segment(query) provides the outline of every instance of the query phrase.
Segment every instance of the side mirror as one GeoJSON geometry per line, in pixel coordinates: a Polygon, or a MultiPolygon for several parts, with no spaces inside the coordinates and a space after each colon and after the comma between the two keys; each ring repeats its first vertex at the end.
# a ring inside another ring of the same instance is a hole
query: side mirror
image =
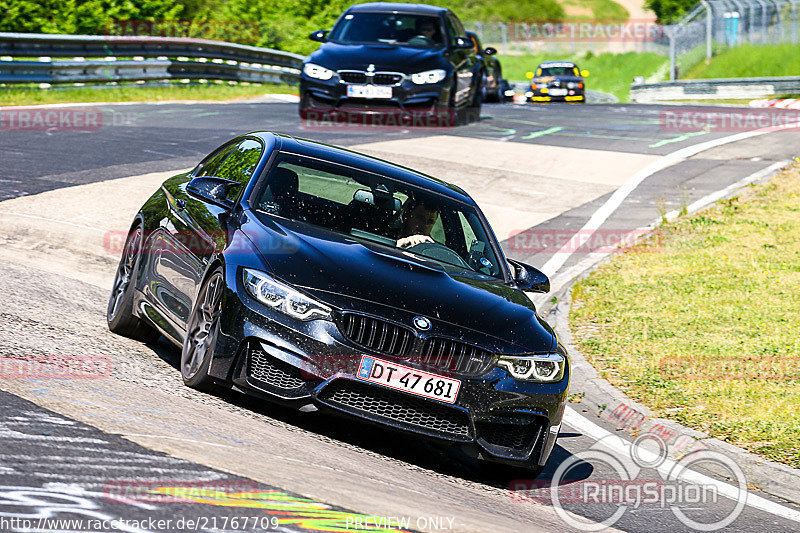
{"type": "Polygon", "coordinates": [[[470,49],[475,46],[472,40],[465,36],[457,36],[454,41],[454,49],[470,49]]]}
{"type": "Polygon", "coordinates": [[[495,55],[499,52],[493,47],[488,47],[484,49],[484,54],[489,55],[495,55]]]}
{"type": "Polygon", "coordinates": [[[583,78],[588,77],[590,73],[588,72],[590,71],[583,69],[580,73],[583,78]]]}
{"type": "Polygon", "coordinates": [[[514,280],[518,288],[525,291],[542,293],[546,293],[550,291],[550,282],[548,277],[542,272],[534,267],[512,259],[506,259],[511,264],[515,271],[514,280]]]}
{"type": "Polygon", "coordinates": [[[312,32],[309,36],[310,40],[323,43],[327,41],[327,36],[330,30],[319,30],[312,32]]]}
{"type": "Polygon", "coordinates": [[[230,211],[233,207],[233,202],[228,199],[228,191],[235,187],[241,186],[240,183],[222,178],[206,176],[192,179],[187,185],[186,190],[188,194],[203,201],[223,208],[230,211]]]}
{"type": "Polygon", "coordinates": [[[534,75],[534,73],[529,71],[530,72],[526,72],[526,78],[531,79],[533,79],[534,75]]]}

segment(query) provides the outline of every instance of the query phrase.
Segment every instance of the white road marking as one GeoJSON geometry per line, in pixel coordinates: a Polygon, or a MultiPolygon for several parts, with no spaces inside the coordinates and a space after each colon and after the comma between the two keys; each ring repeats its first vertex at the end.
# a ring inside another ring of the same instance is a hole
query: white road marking
{"type": "MultiPolygon", "coordinates": [[[[648,165],[636,173],[621,186],[612,195],[591,217],[574,236],[586,235],[587,239],[619,208],[622,203],[645,179],[659,171],[664,169],[701,152],[720,146],[775,131],[775,129],[744,132],[694,145],[675,151],[648,165]]],[[[574,252],[574,246],[571,239],[550,258],[541,269],[548,277],[553,277],[574,252]]]]}
{"type": "Polygon", "coordinates": [[[226,445],[226,444],[213,443],[205,441],[175,437],[163,435],[141,434],[132,434],[125,433],[119,435],[126,438],[145,438],[166,439],[177,440],[179,441],[221,447],[236,448],[237,446],[226,445]]]}
{"type": "MultiPolygon", "coordinates": [[[[746,497],[746,505],[795,522],[800,522],[800,511],[794,510],[776,503],[751,492],[743,491],[734,486],[691,470],[685,469],[677,476],[679,480],[698,485],[709,486],[713,485],[721,495],[735,501],[742,497],[742,491],[746,497]]],[[[619,454],[629,456],[632,443],[604,429],[580,414],[571,407],[567,407],[564,413],[563,421],[570,426],[596,441],[602,440],[603,444],[619,454]]],[[[666,475],[675,470],[676,462],[667,458],[656,470],[666,475]]],[[[657,459],[657,454],[638,445],[637,454],[644,460],[649,462],[657,459]]]]}
{"type": "Polygon", "coordinates": [[[66,221],[24,213],[0,211],[0,214],[4,214],[33,219],[62,224],[101,233],[106,233],[107,231],[99,228],[87,226],[66,221]]]}

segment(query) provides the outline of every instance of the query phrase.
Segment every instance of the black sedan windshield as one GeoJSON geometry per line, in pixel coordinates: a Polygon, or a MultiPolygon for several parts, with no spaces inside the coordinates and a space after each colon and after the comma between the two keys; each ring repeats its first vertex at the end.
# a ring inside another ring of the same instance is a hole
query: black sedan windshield
{"type": "Polygon", "coordinates": [[[409,14],[357,12],[344,15],[332,30],[329,40],[343,44],[356,44],[371,43],[394,44],[427,48],[443,45],[444,41],[440,21],[437,17],[409,14]]]}
{"type": "Polygon", "coordinates": [[[460,272],[468,271],[501,279],[502,274],[487,231],[474,207],[442,195],[376,174],[294,154],[280,153],[267,177],[256,202],[256,209],[260,212],[310,224],[350,236],[363,241],[401,249],[439,262],[446,270],[460,272]]]}
{"type": "Polygon", "coordinates": [[[543,76],[578,76],[578,72],[577,67],[573,66],[553,66],[549,67],[544,67],[540,69],[541,73],[538,75],[543,76]]]}

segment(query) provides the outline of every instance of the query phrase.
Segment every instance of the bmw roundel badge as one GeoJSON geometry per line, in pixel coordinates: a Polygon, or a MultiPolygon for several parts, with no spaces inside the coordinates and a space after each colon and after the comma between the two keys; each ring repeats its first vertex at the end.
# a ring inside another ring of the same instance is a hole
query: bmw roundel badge
{"type": "Polygon", "coordinates": [[[424,331],[430,329],[431,325],[430,320],[423,316],[418,316],[413,318],[413,325],[418,329],[424,331]]]}

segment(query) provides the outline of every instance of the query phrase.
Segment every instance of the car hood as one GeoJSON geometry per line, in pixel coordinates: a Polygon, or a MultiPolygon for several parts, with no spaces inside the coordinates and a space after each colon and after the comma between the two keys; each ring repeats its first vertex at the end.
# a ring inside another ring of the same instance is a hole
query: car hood
{"type": "Polygon", "coordinates": [[[532,303],[524,293],[499,281],[491,281],[467,274],[445,273],[438,262],[414,256],[408,252],[358,240],[345,235],[287,220],[261,219],[259,223],[248,223],[242,228],[260,252],[274,276],[338,307],[353,305],[355,299],[381,306],[389,313],[424,315],[433,320],[469,329],[520,347],[522,351],[538,352],[550,350],[555,345],[552,330],[539,318],[532,303]]]}
{"type": "Polygon", "coordinates": [[[309,56],[309,61],[332,70],[366,70],[370,64],[374,64],[376,71],[391,71],[409,74],[437,68],[446,68],[446,62],[443,58],[444,48],[431,49],[391,45],[363,44],[341,44],[329,42],[324,44],[309,56]]]}

